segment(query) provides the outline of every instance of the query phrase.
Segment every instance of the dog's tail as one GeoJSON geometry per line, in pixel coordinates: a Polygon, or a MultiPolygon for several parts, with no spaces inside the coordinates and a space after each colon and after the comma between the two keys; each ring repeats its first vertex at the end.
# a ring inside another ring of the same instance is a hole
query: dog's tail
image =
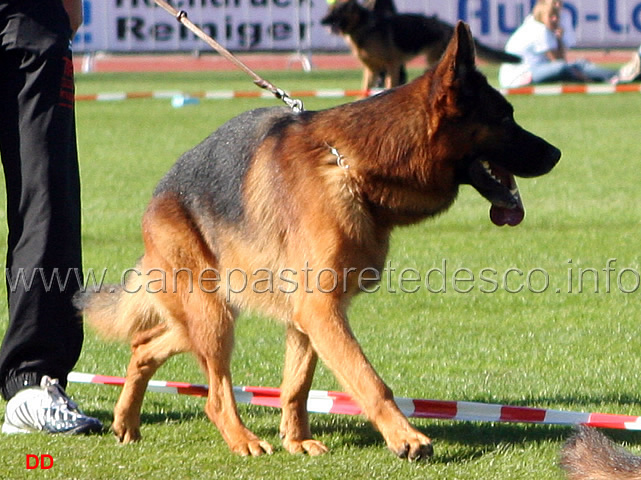
{"type": "Polygon", "coordinates": [[[519,56],[500,50],[489,47],[475,40],[475,44],[476,54],[482,59],[489,62],[496,63],[520,63],[521,59],[519,56]]]}
{"type": "Polygon", "coordinates": [[[560,463],[565,470],[569,480],[641,480],[641,457],[633,455],[617,445],[594,428],[580,427],[579,431],[567,441],[562,451],[560,463]]]}
{"type": "Polygon", "coordinates": [[[117,340],[128,340],[136,333],[150,328],[162,322],[162,318],[151,294],[146,289],[127,284],[123,285],[104,285],[99,290],[80,292],[74,296],[74,304],[86,318],[88,324],[93,327],[103,338],[117,340]]]}

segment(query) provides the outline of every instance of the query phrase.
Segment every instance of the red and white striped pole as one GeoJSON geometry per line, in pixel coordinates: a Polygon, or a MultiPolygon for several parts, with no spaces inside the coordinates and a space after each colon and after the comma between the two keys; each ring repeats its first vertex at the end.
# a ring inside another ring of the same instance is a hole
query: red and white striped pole
{"type": "MultiPolygon", "coordinates": [[[[431,400],[396,397],[395,401],[403,413],[408,417],[483,422],[505,422],[562,425],[581,425],[604,428],[631,430],[641,430],[641,417],[615,414],[588,413],[475,402],[431,400]]],[[[361,413],[361,409],[347,394],[333,391],[311,390],[308,397],[307,408],[309,412],[357,415],[361,413]]],[[[279,388],[243,386],[233,388],[237,403],[280,408],[279,388]]],[[[207,397],[208,389],[207,385],[151,380],[146,390],[155,392],[207,397]]],[[[119,377],[72,372],[68,375],[68,381],[74,383],[89,383],[122,386],[126,379],[119,377]]]]}
{"type": "MultiPolygon", "coordinates": [[[[117,101],[148,98],[159,99],[170,99],[177,95],[181,95],[206,100],[219,100],[243,98],[273,98],[272,93],[259,91],[229,90],[219,90],[217,91],[203,91],[188,93],[180,91],[155,91],[133,92],[121,92],[90,94],[76,94],[76,101],[117,101]]],[[[607,84],[559,84],[530,86],[500,90],[503,95],[510,96],[518,95],[523,96],[555,96],[573,94],[598,95],[605,95],[628,92],[641,93],[641,83],[611,85],[607,84]]],[[[365,95],[373,95],[383,91],[378,88],[367,92],[354,89],[318,89],[314,90],[292,91],[289,95],[293,98],[334,98],[359,97],[365,95]]]]}

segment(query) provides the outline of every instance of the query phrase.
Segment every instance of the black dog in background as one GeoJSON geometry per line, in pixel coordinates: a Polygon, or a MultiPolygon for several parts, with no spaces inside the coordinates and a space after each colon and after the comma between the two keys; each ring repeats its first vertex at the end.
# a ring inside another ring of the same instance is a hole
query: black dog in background
{"type": "MultiPolygon", "coordinates": [[[[393,0],[367,0],[363,2],[364,6],[372,11],[374,15],[382,17],[389,15],[393,15],[397,13],[397,10],[393,0]]],[[[407,71],[405,65],[401,65],[399,73],[399,83],[403,84],[407,83],[407,71]]],[[[376,78],[374,86],[377,87],[383,87],[385,79],[385,71],[379,73],[376,78]]]]}
{"type": "MultiPolygon", "coordinates": [[[[428,17],[419,14],[397,13],[392,0],[371,0],[370,9],[355,0],[336,0],[320,23],[331,28],[334,33],[343,35],[354,53],[364,66],[363,91],[376,86],[376,80],[384,71],[386,88],[395,87],[406,82],[405,64],[416,56],[424,56],[428,67],[435,65],[441,57],[454,31],[454,27],[434,16],[428,17]]],[[[520,57],[484,45],[474,39],[475,48],[477,56],[491,62],[519,63],[520,57]]]]}

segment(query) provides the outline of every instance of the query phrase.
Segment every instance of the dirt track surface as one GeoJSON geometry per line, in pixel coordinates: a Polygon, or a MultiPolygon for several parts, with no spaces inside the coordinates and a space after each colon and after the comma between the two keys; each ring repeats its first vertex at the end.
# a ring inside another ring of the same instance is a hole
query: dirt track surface
{"type": "MultiPolygon", "coordinates": [[[[86,71],[97,72],[141,72],[198,71],[218,71],[233,70],[237,68],[231,63],[219,55],[207,53],[199,56],[187,54],[110,54],[99,53],[91,56],[77,54],[74,61],[76,72],[86,71]]],[[[238,53],[238,58],[251,68],[258,70],[273,70],[302,69],[303,64],[300,57],[292,53],[238,53]]],[[[307,56],[311,63],[313,69],[354,69],[361,68],[358,60],[349,54],[334,54],[320,53],[307,56]]],[[[622,64],[628,61],[632,55],[632,51],[614,50],[581,50],[571,52],[570,59],[584,58],[596,63],[603,63],[622,64]]],[[[422,59],[416,59],[409,64],[420,67],[424,65],[422,59]]]]}

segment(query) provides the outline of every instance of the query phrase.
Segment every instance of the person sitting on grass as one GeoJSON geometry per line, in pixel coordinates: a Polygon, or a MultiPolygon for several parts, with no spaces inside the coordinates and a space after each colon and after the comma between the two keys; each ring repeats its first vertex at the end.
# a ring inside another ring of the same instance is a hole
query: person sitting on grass
{"type": "Polygon", "coordinates": [[[598,66],[585,60],[569,62],[566,56],[567,49],[574,45],[573,31],[567,21],[561,22],[561,2],[557,0],[538,0],[533,9],[531,14],[526,17],[523,23],[510,37],[505,47],[505,51],[522,57],[521,64],[502,64],[499,71],[499,82],[502,88],[514,88],[528,85],[555,82],[616,82],[617,71],[598,66]]]}

